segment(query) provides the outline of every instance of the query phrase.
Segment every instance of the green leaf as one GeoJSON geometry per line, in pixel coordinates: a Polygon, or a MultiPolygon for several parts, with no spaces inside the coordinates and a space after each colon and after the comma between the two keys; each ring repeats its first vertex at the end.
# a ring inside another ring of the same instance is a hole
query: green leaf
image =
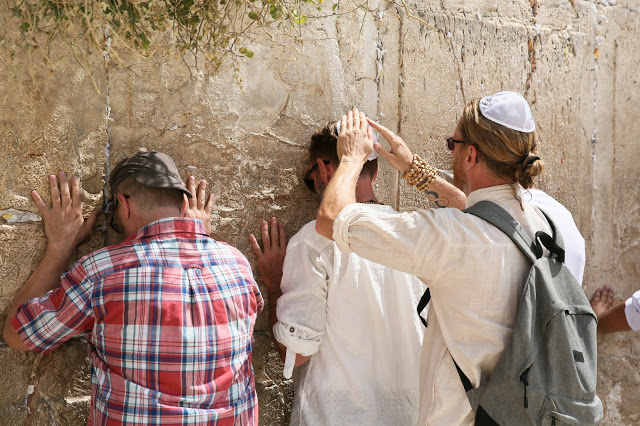
{"type": "Polygon", "coordinates": [[[254,52],[244,47],[239,48],[239,52],[249,58],[251,58],[254,56],[254,52]]]}
{"type": "Polygon", "coordinates": [[[332,7],[332,11],[336,12],[334,11],[337,9],[338,5],[338,4],[339,3],[335,3],[332,7]]]}
{"type": "Polygon", "coordinates": [[[142,32],[138,34],[138,38],[140,39],[142,47],[146,49],[147,48],[148,48],[150,44],[150,40],[147,37],[145,33],[142,32]]]}
{"type": "Polygon", "coordinates": [[[254,12],[256,11],[251,11],[248,16],[249,16],[249,18],[254,20],[258,18],[258,13],[254,12]]]}
{"type": "Polygon", "coordinates": [[[295,21],[297,25],[301,25],[308,21],[306,16],[302,16],[295,20],[295,21]]]}
{"type": "Polygon", "coordinates": [[[23,22],[20,28],[25,32],[29,30],[30,26],[31,25],[27,22],[23,22]]]}

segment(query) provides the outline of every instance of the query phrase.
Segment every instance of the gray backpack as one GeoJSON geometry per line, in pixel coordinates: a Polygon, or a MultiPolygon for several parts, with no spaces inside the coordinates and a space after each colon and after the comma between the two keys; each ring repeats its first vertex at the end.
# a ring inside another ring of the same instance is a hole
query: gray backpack
{"type": "MultiPolygon", "coordinates": [[[[475,425],[596,425],[603,419],[602,403],[596,394],[597,368],[597,319],[580,285],[564,264],[564,248],[561,236],[547,215],[548,221],[554,231],[555,239],[540,230],[533,241],[514,218],[496,204],[488,201],[480,201],[464,211],[488,221],[509,236],[533,264],[523,290],[513,330],[513,335],[496,367],[485,385],[474,389],[466,376],[455,363],[472,407],[476,413],[475,425]],[[543,256],[542,244],[552,253],[550,257],[543,256]]],[[[421,299],[422,309],[427,304],[421,299]]]]}

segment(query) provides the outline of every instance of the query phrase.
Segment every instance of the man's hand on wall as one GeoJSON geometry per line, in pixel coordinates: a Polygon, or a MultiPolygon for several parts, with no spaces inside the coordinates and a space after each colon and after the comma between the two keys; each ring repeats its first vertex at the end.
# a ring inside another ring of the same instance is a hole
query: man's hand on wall
{"type": "Polygon", "coordinates": [[[389,152],[385,150],[380,143],[375,143],[374,148],[378,154],[385,158],[389,163],[393,167],[397,170],[404,173],[411,169],[413,159],[413,155],[405,142],[397,135],[385,127],[367,118],[368,123],[382,135],[387,140],[391,148],[389,152]]]}
{"type": "Polygon", "coordinates": [[[209,235],[211,232],[211,217],[213,205],[215,198],[214,194],[210,193],[208,199],[206,196],[206,181],[201,179],[196,189],[195,180],[194,176],[190,176],[187,183],[187,188],[194,197],[190,198],[184,193],[184,197],[183,216],[200,219],[203,223],[209,235]]]}
{"type": "Polygon", "coordinates": [[[93,211],[87,219],[83,219],[80,186],[78,179],[72,175],[70,184],[64,171],[59,171],[58,176],[50,175],[49,179],[52,207],[46,206],[38,192],[32,190],[32,196],[43,217],[49,249],[53,249],[63,255],[70,256],[74,249],[90,235],[95,225],[100,210],[93,211]]]}
{"type": "Polygon", "coordinates": [[[259,271],[260,275],[269,295],[277,295],[281,294],[280,283],[282,276],[282,271],[286,250],[286,236],[284,226],[278,222],[273,216],[270,221],[270,231],[269,225],[266,221],[262,221],[261,226],[262,239],[264,251],[262,251],[254,235],[250,233],[249,240],[252,248],[257,258],[259,271]]]}

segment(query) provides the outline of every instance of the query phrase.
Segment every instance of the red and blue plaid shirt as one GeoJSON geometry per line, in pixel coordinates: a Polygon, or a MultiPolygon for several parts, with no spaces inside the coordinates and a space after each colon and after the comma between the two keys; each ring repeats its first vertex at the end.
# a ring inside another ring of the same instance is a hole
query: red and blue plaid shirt
{"type": "Polygon", "coordinates": [[[263,309],[263,300],[247,260],[237,249],[209,238],[200,220],[185,218],[168,218],[151,223],[120,244],[97,251],[81,259],[62,279],[61,286],[40,298],[32,299],[21,307],[12,323],[24,342],[35,352],[48,352],[75,335],[91,330],[88,338],[92,380],[92,407],[89,424],[233,425],[258,425],[258,408],[252,364],[253,330],[257,314],[263,309]]]}

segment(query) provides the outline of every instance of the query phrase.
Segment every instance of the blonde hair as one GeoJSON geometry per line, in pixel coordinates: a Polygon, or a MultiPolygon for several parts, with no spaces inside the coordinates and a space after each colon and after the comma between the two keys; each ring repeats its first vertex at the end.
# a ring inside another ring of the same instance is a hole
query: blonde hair
{"type": "Polygon", "coordinates": [[[479,110],[479,99],[474,99],[464,109],[461,121],[461,131],[463,139],[477,148],[490,171],[498,177],[520,185],[525,189],[532,188],[535,178],[544,172],[544,162],[533,155],[537,147],[537,132],[526,133],[510,129],[485,118],[479,110]]]}

